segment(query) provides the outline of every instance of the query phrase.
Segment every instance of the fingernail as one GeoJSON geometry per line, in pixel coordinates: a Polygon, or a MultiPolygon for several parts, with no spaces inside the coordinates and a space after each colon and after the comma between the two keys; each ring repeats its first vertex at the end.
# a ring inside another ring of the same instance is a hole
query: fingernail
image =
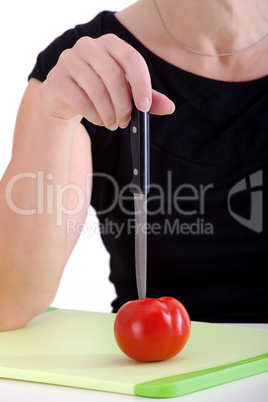
{"type": "Polygon", "coordinates": [[[139,103],[139,109],[144,112],[148,112],[150,109],[151,105],[149,100],[146,96],[144,99],[143,97],[139,103]]]}
{"type": "Polygon", "coordinates": [[[112,131],[114,131],[118,129],[118,125],[116,123],[112,124],[110,127],[109,125],[109,130],[112,131]]]}
{"type": "Polygon", "coordinates": [[[123,119],[119,124],[120,127],[122,128],[126,128],[128,126],[130,119],[129,118],[127,119],[123,119]]]}
{"type": "Polygon", "coordinates": [[[173,114],[176,108],[175,104],[171,101],[172,105],[171,111],[167,114],[169,115],[173,114]]]}

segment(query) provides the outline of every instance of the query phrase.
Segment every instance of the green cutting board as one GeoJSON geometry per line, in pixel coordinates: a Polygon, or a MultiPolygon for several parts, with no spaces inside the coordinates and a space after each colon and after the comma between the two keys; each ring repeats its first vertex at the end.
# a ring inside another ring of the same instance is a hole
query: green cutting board
{"type": "Polygon", "coordinates": [[[91,389],[151,397],[174,397],[267,371],[268,371],[268,331],[224,325],[193,322],[190,338],[187,345],[179,355],[167,361],[152,363],[139,363],[128,358],[120,351],[114,339],[113,330],[115,314],[85,312],[66,310],[56,310],[39,316],[32,320],[25,328],[13,331],[0,333],[0,377],[5,378],[91,389]]]}

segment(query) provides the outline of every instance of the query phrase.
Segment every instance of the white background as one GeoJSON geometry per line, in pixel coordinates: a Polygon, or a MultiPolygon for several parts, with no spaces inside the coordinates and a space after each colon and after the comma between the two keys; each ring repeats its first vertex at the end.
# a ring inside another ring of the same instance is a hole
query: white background
{"type": "MultiPolygon", "coordinates": [[[[42,2],[31,0],[10,0],[0,4],[0,32],[1,36],[0,59],[0,106],[1,120],[0,143],[0,177],[2,177],[10,158],[11,152],[13,131],[18,107],[27,83],[27,78],[33,67],[38,53],[42,50],[55,38],[68,29],[80,23],[88,22],[99,12],[103,10],[110,10],[117,11],[126,7],[134,2],[134,0],[77,0],[73,1],[59,0],[46,0],[42,2]]],[[[76,247],[66,267],[58,293],[53,303],[55,307],[94,311],[111,312],[110,302],[115,298],[114,288],[108,280],[109,270],[109,256],[101,242],[99,235],[95,233],[89,240],[86,235],[81,235],[76,247]]],[[[90,223],[95,219],[90,216],[90,223]]]]}

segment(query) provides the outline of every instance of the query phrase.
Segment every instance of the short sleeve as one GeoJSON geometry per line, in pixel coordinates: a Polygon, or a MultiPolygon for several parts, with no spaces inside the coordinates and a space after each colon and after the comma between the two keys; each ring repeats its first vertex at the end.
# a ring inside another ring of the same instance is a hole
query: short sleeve
{"type": "MultiPolygon", "coordinates": [[[[81,37],[81,33],[78,28],[74,28],[67,31],[62,35],[57,38],[45,49],[39,54],[37,58],[36,63],[31,73],[29,75],[27,79],[34,78],[42,82],[45,81],[48,74],[52,68],[56,65],[61,53],[66,49],[73,47],[77,41],[81,37]]],[[[83,117],[81,123],[85,128],[90,136],[92,141],[94,140],[96,130],[96,126],[84,118],[83,117]]]]}
{"type": "Polygon", "coordinates": [[[66,49],[73,47],[76,42],[79,38],[79,33],[75,28],[67,31],[61,36],[57,38],[44,50],[38,55],[35,66],[27,79],[35,78],[43,82],[46,78],[51,69],[55,66],[58,60],[61,53],[66,49]]]}

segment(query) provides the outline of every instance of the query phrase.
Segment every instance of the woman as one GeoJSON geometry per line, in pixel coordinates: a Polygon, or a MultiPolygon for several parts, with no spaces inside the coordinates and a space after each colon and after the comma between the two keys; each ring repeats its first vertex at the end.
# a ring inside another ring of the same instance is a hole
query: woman
{"type": "Polygon", "coordinates": [[[264,279],[267,257],[267,216],[262,213],[267,205],[267,197],[263,190],[267,184],[268,141],[267,136],[268,80],[267,76],[268,54],[268,8],[266,0],[190,0],[141,0],[119,13],[103,12],[92,21],[67,32],[39,55],[19,110],[14,139],[14,154],[1,183],[0,284],[0,330],[19,328],[49,306],[55,296],[65,264],[79,236],[76,226],[84,222],[90,198],[77,207],[78,188],[91,195],[91,202],[99,216],[104,243],[111,254],[111,279],[115,284],[118,296],[113,304],[114,312],[126,301],[137,297],[134,270],[133,207],[127,188],[132,176],[128,127],[132,110],[132,97],[138,109],[151,112],[151,189],[148,203],[148,296],[155,297],[167,295],[176,297],[185,304],[193,320],[236,322],[267,322],[267,287],[264,279]],[[35,179],[42,177],[48,186],[37,192],[35,179]],[[32,176],[22,177],[11,185],[21,172],[34,172],[32,176]],[[63,191],[68,183],[72,183],[72,191],[63,191]],[[70,219],[75,223],[70,231],[70,219]]]}

